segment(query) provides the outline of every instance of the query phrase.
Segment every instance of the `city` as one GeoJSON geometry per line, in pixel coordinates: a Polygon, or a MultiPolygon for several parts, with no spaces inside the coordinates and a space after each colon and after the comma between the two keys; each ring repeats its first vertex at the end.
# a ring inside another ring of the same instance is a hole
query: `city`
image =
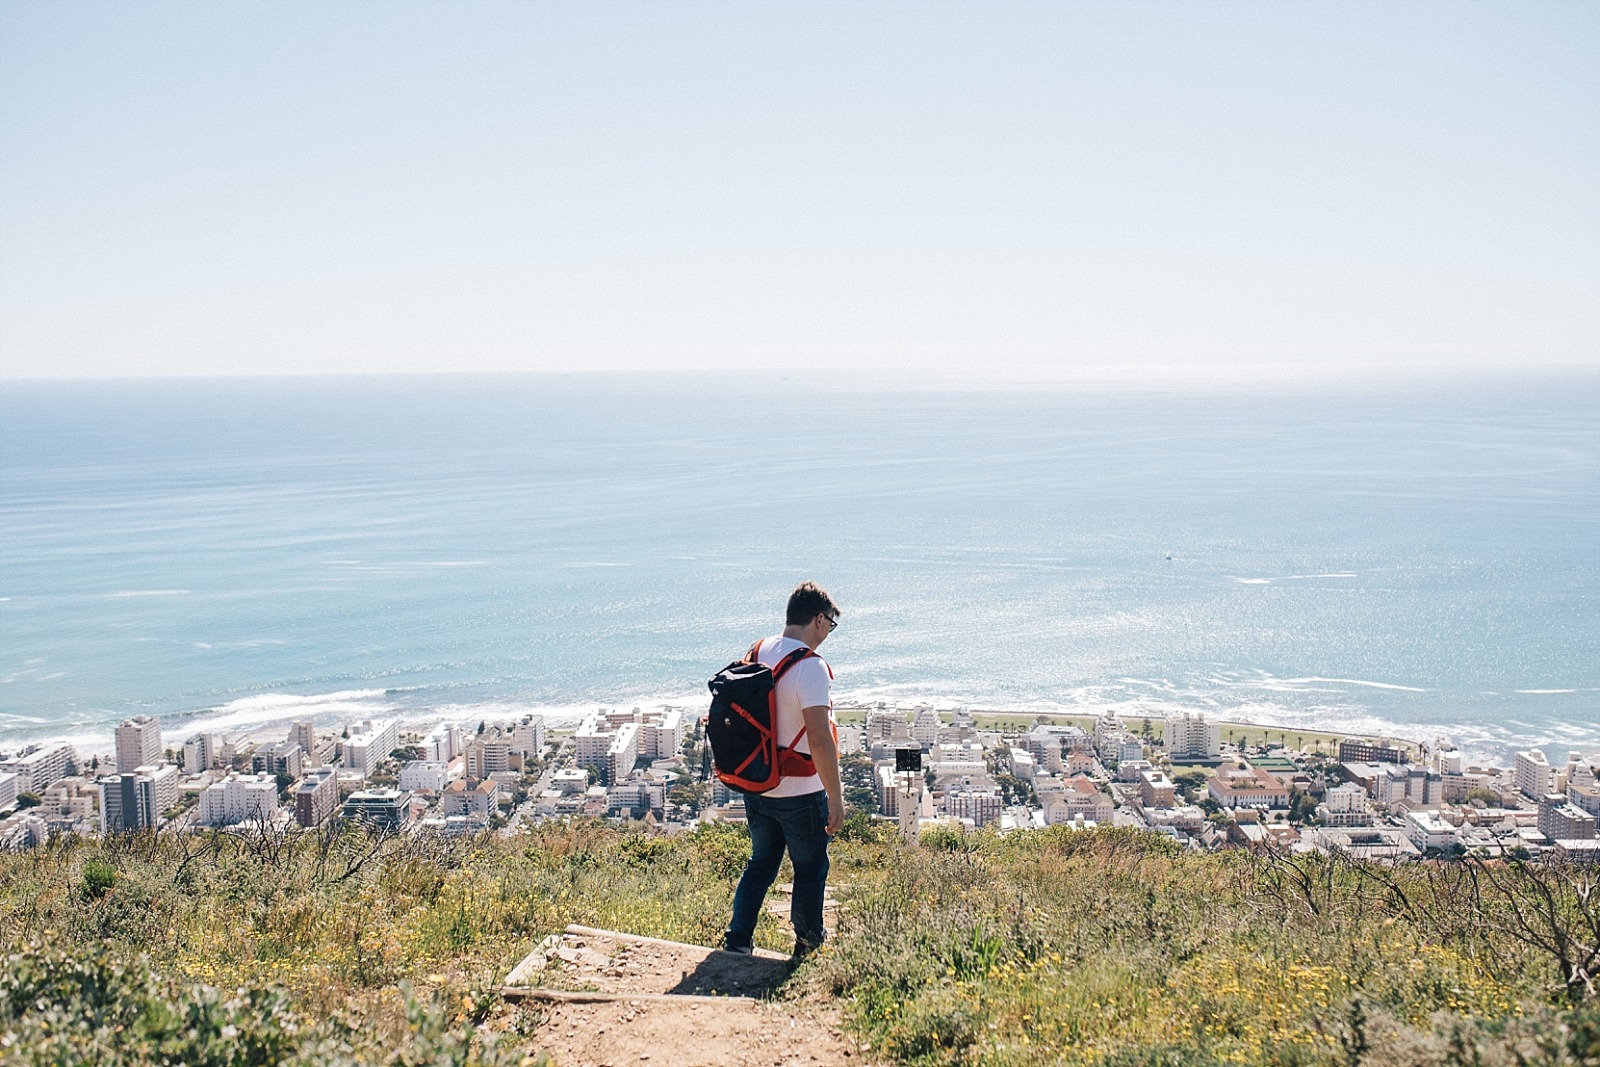
{"type": "MultiPolygon", "coordinates": [[[[1518,753],[1511,769],[1468,766],[1455,748],[1321,735],[1311,744],[1287,731],[1233,731],[1199,714],[1153,717],[1050,718],[1025,719],[964,708],[878,705],[839,707],[841,768],[849,816],[888,822],[909,842],[931,829],[1143,827],[1193,849],[1258,848],[1335,853],[1388,863],[1425,858],[1550,856],[1583,863],[1599,862],[1600,759],[1573,753],[1555,765],[1538,748],[1518,753]]],[[[0,760],[0,842],[12,850],[36,846],[55,835],[262,826],[314,828],[340,818],[407,833],[513,832],[524,821],[586,817],[638,824],[651,833],[675,834],[701,823],[743,821],[743,797],[715,780],[696,715],[682,707],[597,709],[575,726],[551,729],[537,713],[506,722],[409,727],[396,719],[367,720],[324,731],[311,721],[292,722],[281,739],[194,733],[180,747],[165,747],[159,718],[137,715],[116,729],[114,761],[82,760],[66,741],[32,746],[0,760]]]]}

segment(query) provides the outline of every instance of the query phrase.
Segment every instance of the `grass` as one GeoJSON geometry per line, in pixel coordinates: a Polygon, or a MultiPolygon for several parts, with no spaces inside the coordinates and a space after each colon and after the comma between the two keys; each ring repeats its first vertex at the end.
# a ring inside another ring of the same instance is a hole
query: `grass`
{"type": "MultiPolygon", "coordinates": [[[[838,935],[794,976],[783,995],[840,1002],[856,1032],[887,1060],[909,1064],[1600,1064],[1600,1017],[1592,997],[1563,983],[1556,962],[1512,938],[1493,885],[1473,895],[1432,867],[1389,871],[1346,862],[1183,852],[1153,834],[1044,830],[1008,836],[940,831],[912,850],[870,825],[855,824],[834,846],[834,883],[843,902],[838,935]]],[[[574,922],[711,945],[719,937],[749,844],[741,829],[716,826],[672,840],[584,821],[541,824],[514,838],[373,838],[357,830],[311,834],[70,840],[0,859],[0,947],[10,958],[0,981],[0,1063],[532,1064],[537,1014],[499,1002],[492,989],[541,937],[574,922]]],[[[782,951],[790,937],[766,916],[757,943],[782,951]]],[[[1560,896],[1574,930],[1581,936],[1582,905],[1560,896]]]]}

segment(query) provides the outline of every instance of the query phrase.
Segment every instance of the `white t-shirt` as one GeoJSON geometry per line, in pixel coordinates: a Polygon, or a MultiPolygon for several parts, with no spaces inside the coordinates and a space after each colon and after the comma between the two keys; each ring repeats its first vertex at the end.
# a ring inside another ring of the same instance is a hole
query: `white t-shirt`
{"type": "MultiPolygon", "coordinates": [[[[796,751],[810,753],[809,739],[804,730],[804,707],[828,706],[830,727],[834,726],[830,689],[832,674],[822,657],[814,655],[807,657],[794,665],[778,681],[776,687],[776,724],[779,745],[787,745],[798,733],[799,739],[792,746],[796,751]]],[[[804,646],[803,641],[781,636],[763,638],[758,649],[758,661],[774,668],[791,652],[804,646]]],[[[776,787],[762,795],[775,798],[806,795],[824,790],[820,775],[798,778],[785,776],[776,787]]]]}

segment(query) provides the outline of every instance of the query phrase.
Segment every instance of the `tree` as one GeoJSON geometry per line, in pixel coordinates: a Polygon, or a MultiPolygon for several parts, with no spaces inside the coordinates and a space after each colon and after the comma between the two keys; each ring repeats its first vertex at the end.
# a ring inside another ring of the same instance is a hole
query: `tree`
{"type": "Polygon", "coordinates": [[[17,810],[21,811],[39,806],[43,803],[38,795],[31,792],[22,792],[17,795],[16,802],[17,810]]]}
{"type": "Polygon", "coordinates": [[[840,758],[840,772],[843,795],[847,808],[865,812],[877,812],[877,794],[874,778],[875,772],[870,757],[863,752],[844,753],[840,758]]]}
{"type": "Polygon", "coordinates": [[[1000,773],[994,777],[1001,790],[1004,802],[1009,805],[1032,805],[1037,797],[1032,784],[1009,773],[1000,773]]]}
{"type": "Polygon", "coordinates": [[[1172,779],[1174,783],[1191,803],[1196,802],[1204,793],[1207,787],[1208,775],[1202,770],[1195,770],[1187,771],[1174,775],[1172,779]]]}
{"type": "Polygon", "coordinates": [[[1317,803],[1315,799],[1309,792],[1298,789],[1291,789],[1289,809],[1289,821],[1294,824],[1306,824],[1314,821],[1317,803]]]}
{"type": "Polygon", "coordinates": [[[678,805],[685,809],[691,816],[696,815],[709,803],[710,795],[709,786],[702,782],[697,782],[685,777],[669,788],[666,799],[671,803],[678,805]]]}

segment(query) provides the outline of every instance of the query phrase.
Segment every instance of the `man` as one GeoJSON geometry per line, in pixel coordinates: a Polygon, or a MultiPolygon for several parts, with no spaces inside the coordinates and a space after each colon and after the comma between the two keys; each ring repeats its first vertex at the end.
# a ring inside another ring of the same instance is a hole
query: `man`
{"type": "MultiPolygon", "coordinates": [[[[828,845],[843,823],[843,802],[830,689],[832,672],[820,656],[809,656],[796,663],[776,682],[776,729],[780,744],[798,736],[793,749],[810,754],[815,773],[800,777],[786,776],[767,793],[745,795],[745,805],[753,852],[734,896],[732,918],[723,943],[728,950],[748,953],[766,893],[774,881],[786,848],[795,872],[790,917],[796,933],[795,958],[800,958],[819,947],[825,938],[823,903],[829,864],[828,845]]],[[[761,640],[755,651],[760,662],[775,667],[784,656],[803,646],[816,651],[837,625],[841,612],[827,593],[809,581],[798,586],[788,600],[785,628],[780,635],[761,640]]]]}

